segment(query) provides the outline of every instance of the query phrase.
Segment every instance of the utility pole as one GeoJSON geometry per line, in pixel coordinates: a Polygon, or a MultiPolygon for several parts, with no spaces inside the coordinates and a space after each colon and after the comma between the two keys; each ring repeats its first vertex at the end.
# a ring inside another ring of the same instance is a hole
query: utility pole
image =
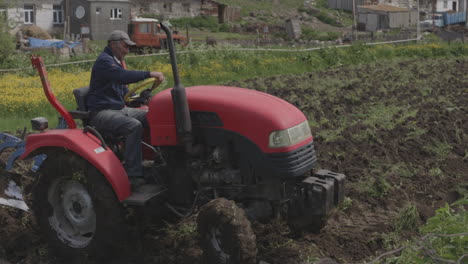
{"type": "Polygon", "coordinates": [[[352,0],[352,5],[353,23],[352,28],[354,40],[357,40],[357,34],[356,17],[356,4],[355,0],[352,0]]]}
{"type": "Polygon", "coordinates": [[[434,16],[436,9],[436,0],[432,0],[432,11],[431,15],[432,23],[432,29],[434,33],[435,30],[435,16],[434,16]]]}
{"type": "Polygon", "coordinates": [[[417,0],[417,22],[416,20],[417,24],[417,42],[419,42],[420,38],[420,11],[419,0],[417,0]]]}
{"type": "Polygon", "coordinates": [[[66,23],[65,27],[66,35],[65,33],[64,38],[70,39],[70,13],[71,13],[69,0],[66,0],[65,3],[67,17],[66,15],[66,23]]]}

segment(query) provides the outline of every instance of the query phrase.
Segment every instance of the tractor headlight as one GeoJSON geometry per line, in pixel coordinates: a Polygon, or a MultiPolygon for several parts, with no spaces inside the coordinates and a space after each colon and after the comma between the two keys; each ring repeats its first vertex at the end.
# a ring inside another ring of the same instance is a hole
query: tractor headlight
{"type": "Polygon", "coordinates": [[[274,148],[289,146],[293,145],[306,139],[311,136],[310,128],[307,120],[302,123],[293,127],[284,130],[274,131],[270,134],[269,139],[269,147],[274,148]]]}

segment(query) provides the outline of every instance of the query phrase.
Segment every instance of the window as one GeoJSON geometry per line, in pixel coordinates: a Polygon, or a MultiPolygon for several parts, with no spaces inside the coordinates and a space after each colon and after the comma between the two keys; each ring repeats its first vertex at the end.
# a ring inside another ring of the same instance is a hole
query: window
{"type": "Polygon", "coordinates": [[[53,8],[53,24],[63,24],[63,10],[62,6],[58,5],[54,5],[53,8]]]}
{"type": "Polygon", "coordinates": [[[112,8],[110,11],[110,18],[113,19],[122,19],[122,8],[112,8]]]}
{"type": "Polygon", "coordinates": [[[183,3],[182,5],[184,12],[190,12],[190,3],[183,3]]]}
{"type": "Polygon", "coordinates": [[[139,32],[142,33],[151,33],[151,23],[139,23],[139,32]]]}
{"type": "Polygon", "coordinates": [[[24,8],[24,23],[27,24],[33,24],[34,22],[34,7],[31,5],[25,5],[24,8]]]}
{"type": "Polygon", "coordinates": [[[443,1],[443,8],[448,8],[448,1],[443,1]]]}
{"type": "Polygon", "coordinates": [[[164,11],[171,12],[172,12],[172,3],[168,3],[163,5],[164,9],[167,9],[164,11]]]}
{"type": "Polygon", "coordinates": [[[96,15],[99,15],[101,12],[101,7],[97,7],[96,10],[96,15]]]}

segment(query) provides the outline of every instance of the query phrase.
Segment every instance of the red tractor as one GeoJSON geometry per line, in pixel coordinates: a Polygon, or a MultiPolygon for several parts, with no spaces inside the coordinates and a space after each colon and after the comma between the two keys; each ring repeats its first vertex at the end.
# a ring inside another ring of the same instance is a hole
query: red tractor
{"type": "Polygon", "coordinates": [[[111,135],[102,134],[87,125],[89,114],[84,107],[87,87],[74,90],[78,105],[78,111],[68,111],[57,101],[50,88],[42,58],[32,57],[32,63],[39,72],[49,102],[58,110],[66,124],[62,129],[48,129],[45,117],[32,119],[33,128],[41,132],[27,136],[22,159],[47,155],[38,171],[38,181],[33,194],[34,200],[33,209],[41,229],[52,247],[61,255],[106,255],[123,240],[128,229],[125,220],[126,209],[130,206],[146,206],[158,211],[162,207],[178,216],[185,217],[197,212],[198,231],[205,258],[209,263],[255,263],[256,253],[255,237],[249,221],[281,215],[285,217],[291,229],[319,231],[325,222],[327,213],[344,199],[344,175],[324,170],[311,172],[317,161],[311,133],[306,116],[294,106],[274,96],[252,90],[233,87],[204,85],[184,88],[180,83],[171,32],[165,25],[161,24],[168,37],[175,86],[152,96],[147,105],[149,126],[143,140],[146,171],[152,182],[132,189],[121,161],[122,139],[111,135]],[[82,119],[84,129],[78,128],[74,119],[82,119]]]}

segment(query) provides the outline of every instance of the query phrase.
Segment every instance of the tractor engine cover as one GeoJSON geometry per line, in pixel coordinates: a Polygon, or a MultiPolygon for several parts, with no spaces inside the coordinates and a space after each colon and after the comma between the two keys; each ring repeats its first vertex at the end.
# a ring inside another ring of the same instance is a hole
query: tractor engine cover
{"type": "Polygon", "coordinates": [[[290,193],[290,197],[287,214],[288,224],[293,231],[305,229],[312,231],[319,231],[325,222],[325,219],[328,213],[334,206],[334,181],[323,180],[316,177],[308,177],[292,188],[292,193],[290,193]]]}

